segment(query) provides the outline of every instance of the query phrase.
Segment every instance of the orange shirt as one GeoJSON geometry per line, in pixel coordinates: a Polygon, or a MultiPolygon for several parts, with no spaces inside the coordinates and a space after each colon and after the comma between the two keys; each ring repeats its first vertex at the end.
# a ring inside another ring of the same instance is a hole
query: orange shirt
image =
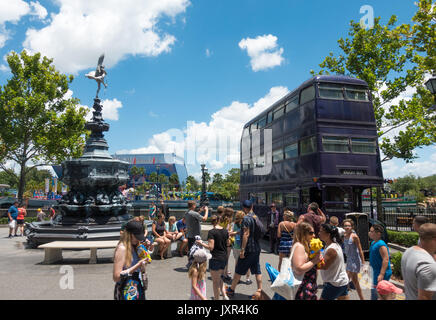
{"type": "Polygon", "coordinates": [[[24,220],[24,216],[25,217],[27,213],[25,208],[18,208],[18,213],[17,220],[24,220]]]}

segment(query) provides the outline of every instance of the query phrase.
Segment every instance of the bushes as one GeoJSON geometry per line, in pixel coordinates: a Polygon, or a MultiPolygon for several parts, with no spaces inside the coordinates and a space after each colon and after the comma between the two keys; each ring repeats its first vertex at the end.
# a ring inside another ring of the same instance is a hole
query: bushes
{"type": "Polygon", "coordinates": [[[418,242],[419,237],[418,233],[414,232],[399,232],[388,230],[389,242],[393,243],[407,247],[415,246],[418,242]]]}
{"type": "MultiPolygon", "coordinates": [[[[35,217],[25,217],[24,221],[27,222],[31,223],[32,222],[36,222],[37,220],[37,218],[35,217]]],[[[8,218],[0,218],[0,225],[8,224],[8,218]]]]}
{"type": "Polygon", "coordinates": [[[401,279],[402,279],[401,269],[401,265],[402,253],[400,252],[396,252],[391,255],[392,272],[395,277],[401,279]]]}

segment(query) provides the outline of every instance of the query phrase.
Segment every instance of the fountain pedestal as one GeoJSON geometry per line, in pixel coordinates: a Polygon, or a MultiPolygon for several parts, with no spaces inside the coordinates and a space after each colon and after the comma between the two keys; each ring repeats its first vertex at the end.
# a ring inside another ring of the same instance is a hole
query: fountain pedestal
{"type": "Polygon", "coordinates": [[[62,162],[62,176],[60,180],[69,186],[70,191],[64,195],[55,208],[57,212],[56,218],[52,221],[26,224],[26,234],[29,245],[34,247],[44,243],[60,240],[115,240],[119,239],[121,224],[131,218],[129,212],[131,205],[117,188],[128,181],[128,163],[113,158],[109,155],[107,143],[102,132],[109,131],[109,124],[105,123],[102,117],[102,106],[99,98],[94,98],[93,117],[84,127],[92,132],[88,139],[82,157],[62,162]]]}

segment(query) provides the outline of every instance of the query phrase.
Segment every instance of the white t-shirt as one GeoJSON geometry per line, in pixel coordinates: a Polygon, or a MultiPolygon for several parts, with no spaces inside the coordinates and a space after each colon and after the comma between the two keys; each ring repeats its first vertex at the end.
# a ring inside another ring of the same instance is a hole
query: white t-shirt
{"type": "Polygon", "coordinates": [[[348,278],[345,266],[343,254],[342,250],[339,244],[332,242],[325,250],[325,255],[328,250],[334,250],[338,253],[335,259],[328,269],[320,270],[321,275],[324,282],[327,283],[327,282],[336,287],[346,286],[349,282],[349,278],[348,278]]]}
{"type": "MultiPolygon", "coordinates": [[[[403,255],[401,261],[401,269],[404,281],[404,285],[406,300],[417,300],[418,296],[418,289],[436,292],[436,263],[432,256],[427,251],[416,249],[412,247],[406,250],[403,255]]],[[[436,300],[436,294],[433,294],[433,300],[436,300]]]]}

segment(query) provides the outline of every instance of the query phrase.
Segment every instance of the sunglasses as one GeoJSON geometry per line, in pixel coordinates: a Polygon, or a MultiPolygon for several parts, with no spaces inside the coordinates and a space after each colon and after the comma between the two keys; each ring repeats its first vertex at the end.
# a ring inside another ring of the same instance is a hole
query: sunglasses
{"type": "Polygon", "coordinates": [[[314,235],[316,233],[313,231],[309,231],[309,235],[314,235]]]}

